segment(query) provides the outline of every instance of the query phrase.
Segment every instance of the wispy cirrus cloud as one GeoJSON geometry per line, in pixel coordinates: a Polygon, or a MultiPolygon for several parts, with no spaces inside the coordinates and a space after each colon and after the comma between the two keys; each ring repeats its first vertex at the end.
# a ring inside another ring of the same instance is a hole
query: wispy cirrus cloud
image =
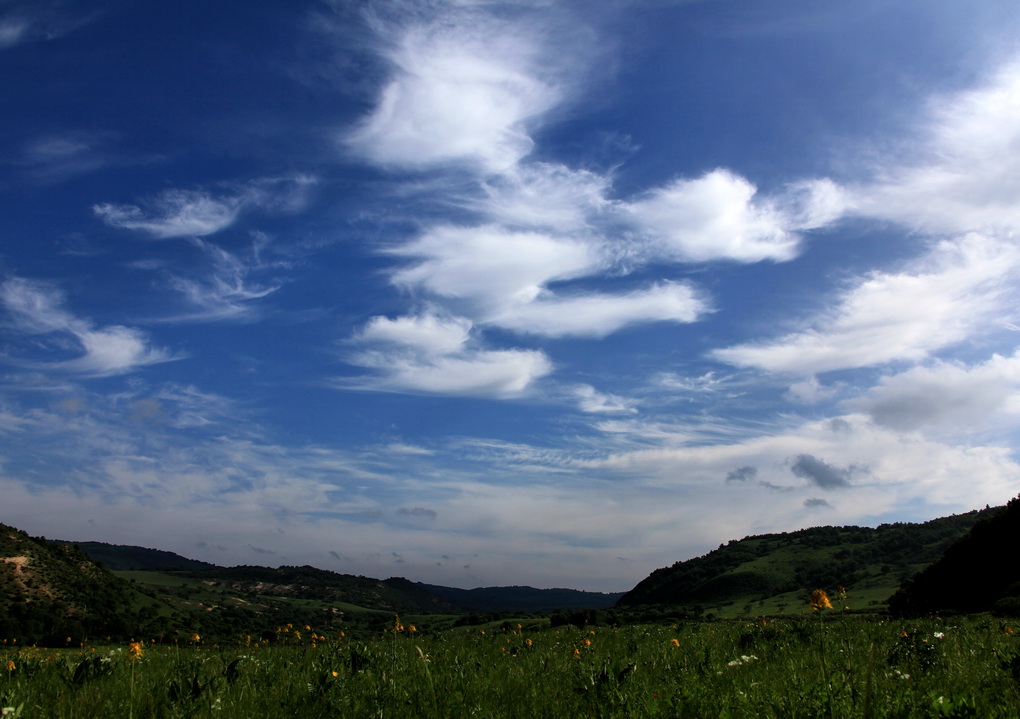
{"type": "Polygon", "coordinates": [[[887,219],[930,233],[964,233],[974,231],[995,233],[1020,227],[1020,168],[1016,160],[1016,149],[1020,141],[1020,59],[1015,58],[1005,64],[983,85],[975,89],[931,99],[921,138],[904,143],[895,160],[878,169],[873,181],[849,188],[854,213],[887,219]]]}
{"type": "Polygon", "coordinates": [[[101,377],[128,373],[148,365],[179,359],[166,350],[152,346],[146,334],[139,329],[117,325],[96,328],[90,321],[76,317],[65,309],[63,294],[51,284],[19,278],[11,278],[0,285],[0,300],[7,309],[15,329],[26,334],[53,336],[56,347],[80,355],[72,359],[54,362],[27,364],[84,376],[101,377]]]}
{"type": "Polygon", "coordinates": [[[193,311],[161,320],[167,322],[211,321],[228,320],[248,320],[254,318],[256,311],[254,301],[264,298],[280,289],[281,285],[276,283],[264,284],[253,280],[251,276],[266,268],[261,259],[261,250],[269,241],[264,235],[257,235],[250,252],[243,254],[230,252],[208,241],[195,237],[191,242],[209,258],[211,265],[210,270],[199,277],[172,276],[169,281],[172,288],[183,294],[193,311]]]}
{"type": "Polygon", "coordinates": [[[741,344],[713,351],[712,356],[728,364],[803,375],[883,364],[895,361],[922,361],[933,353],[984,331],[1010,313],[1009,292],[1020,268],[1020,250],[1011,242],[972,233],[962,238],[939,242],[929,253],[898,272],[872,272],[845,291],[832,308],[811,318],[808,328],[771,341],[741,344]]]}
{"type": "Polygon", "coordinates": [[[0,50],[11,48],[24,43],[58,38],[76,29],[89,21],[88,17],[67,12],[62,2],[50,0],[32,0],[28,2],[15,0],[6,4],[0,13],[0,50]]]}
{"type": "Polygon", "coordinates": [[[113,165],[130,163],[111,148],[117,136],[113,133],[73,130],[65,132],[50,134],[34,138],[26,144],[15,164],[21,166],[32,179],[41,183],[55,183],[113,165]]]}
{"type": "Polygon", "coordinates": [[[111,226],[141,232],[158,240],[183,237],[204,237],[219,232],[233,225],[241,213],[251,210],[274,212],[289,212],[297,210],[303,205],[309,188],[316,180],[308,176],[297,176],[292,178],[274,178],[252,181],[232,191],[217,195],[204,190],[173,189],[165,191],[140,205],[103,203],[93,206],[93,213],[111,226]]]}

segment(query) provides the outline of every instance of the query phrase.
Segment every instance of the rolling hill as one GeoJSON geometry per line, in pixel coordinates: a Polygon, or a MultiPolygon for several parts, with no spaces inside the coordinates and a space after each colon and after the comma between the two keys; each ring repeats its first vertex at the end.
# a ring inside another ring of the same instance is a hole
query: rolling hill
{"type": "Polygon", "coordinates": [[[772,614],[802,611],[807,594],[816,587],[834,591],[842,585],[850,594],[852,609],[883,610],[889,598],[907,579],[936,560],[979,521],[997,510],[988,508],[917,524],[909,523],[884,524],[876,528],[851,526],[815,528],[786,533],[758,535],[732,541],[707,554],[657,570],[620,599],[618,608],[631,608],[646,605],[681,607],[692,613],[711,612],[725,617],[741,613],[772,614]]]}
{"type": "Polygon", "coordinates": [[[0,637],[20,638],[24,641],[67,644],[80,642],[97,635],[126,635],[136,622],[135,605],[145,599],[129,584],[98,565],[74,545],[49,543],[45,538],[32,538],[27,533],[0,523],[0,637]]]}

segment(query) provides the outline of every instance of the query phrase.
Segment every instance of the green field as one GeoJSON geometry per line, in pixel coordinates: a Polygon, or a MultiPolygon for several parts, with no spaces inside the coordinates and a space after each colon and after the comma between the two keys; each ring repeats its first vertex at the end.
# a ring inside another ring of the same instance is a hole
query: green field
{"type": "Polygon", "coordinates": [[[541,620],[429,631],[397,623],[372,638],[354,640],[335,631],[324,637],[312,626],[281,626],[272,638],[240,637],[235,644],[208,645],[198,636],[164,646],[148,640],[132,645],[48,649],[18,646],[12,639],[0,644],[0,704],[5,716],[47,718],[140,717],[550,717],[1020,717],[1020,631],[995,618],[979,617],[902,621],[825,612],[798,617],[595,628],[551,627],[541,620]]]}

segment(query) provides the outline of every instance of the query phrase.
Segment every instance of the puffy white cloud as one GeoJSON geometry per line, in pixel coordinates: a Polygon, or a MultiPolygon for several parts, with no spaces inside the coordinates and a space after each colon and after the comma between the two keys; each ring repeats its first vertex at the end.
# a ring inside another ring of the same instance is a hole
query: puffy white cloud
{"type": "Polygon", "coordinates": [[[1015,422],[1020,415],[1020,353],[1009,357],[995,355],[986,362],[970,367],[961,364],[937,361],[930,366],[915,367],[901,373],[885,377],[863,397],[847,402],[848,407],[865,412],[878,424],[897,430],[908,431],[927,428],[955,432],[975,432],[1001,425],[1004,420],[1015,422]]]}
{"type": "Polygon", "coordinates": [[[394,284],[422,288],[441,297],[464,301],[476,316],[488,316],[515,304],[529,302],[538,297],[546,283],[588,275],[600,263],[598,253],[585,241],[536,232],[514,231],[496,225],[477,227],[440,226],[432,228],[415,240],[391,250],[393,255],[418,259],[417,263],[393,272],[394,284]]]}
{"type": "MultiPolygon", "coordinates": [[[[452,162],[468,162],[490,172],[508,168],[530,152],[533,145],[528,126],[559,102],[561,93],[544,68],[541,45],[529,28],[480,13],[454,10],[441,13],[438,19],[410,24],[398,30],[399,36],[382,50],[391,67],[391,74],[370,115],[344,139],[349,148],[373,162],[385,165],[421,167],[452,162]]],[[[380,28],[387,35],[393,30],[380,28]]]]}
{"type": "Polygon", "coordinates": [[[551,372],[553,366],[544,353],[532,350],[472,350],[453,355],[423,356],[413,354],[372,352],[362,353],[351,359],[353,363],[382,372],[378,377],[362,378],[344,385],[353,388],[408,393],[441,394],[451,396],[466,396],[502,399],[516,397],[525,393],[533,382],[551,372]]]}
{"type": "Polygon", "coordinates": [[[747,262],[791,260],[797,254],[799,238],[795,231],[821,226],[841,215],[843,207],[840,191],[830,182],[801,183],[782,200],[757,198],[757,188],[747,180],[725,169],[716,169],[696,179],[679,179],[664,187],[653,190],[644,197],[622,205],[636,228],[651,237],[656,246],[648,251],[666,255],[682,261],[701,262],[721,259],[747,262]]]}
{"type": "Polygon", "coordinates": [[[771,342],[742,344],[714,351],[713,357],[733,365],[808,375],[840,369],[875,365],[899,360],[920,361],[937,351],[988,329],[991,324],[1001,322],[1001,313],[1011,313],[1007,292],[1020,264],[1020,252],[1014,244],[972,233],[964,237],[940,242],[932,251],[900,273],[874,272],[846,291],[833,309],[812,319],[809,329],[795,332],[771,342]]]}
{"type": "Polygon", "coordinates": [[[666,282],[650,288],[623,294],[592,293],[566,297],[546,293],[529,302],[511,306],[499,313],[487,316],[484,323],[521,333],[555,337],[584,337],[601,338],[632,324],[660,321],[688,323],[696,321],[709,311],[709,305],[692,286],[685,284],[666,282]]]}
{"type": "Polygon", "coordinates": [[[429,355],[444,355],[460,351],[469,340],[472,327],[470,320],[458,317],[442,317],[430,313],[417,316],[406,316],[393,319],[385,317],[373,317],[358,335],[358,341],[371,343],[376,342],[389,343],[415,349],[429,355]]]}
{"type": "Polygon", "coordinates": [[[463,318],[424,314],[391,319],[383,317],[373,318],[353,340],[369,347],[347,358],[352,364],[375,370],[378,375],[340,382],[343,387],[381,391],[503,398],[519,397],[528,390],[534,381],[550,373],[553,365],[543,352],[530,350],[488,350],[475,346],[471,341],[471,322],[463,318]]]}
{"type": "Polygon", "coordinates": [[[165,350],[151,347],[147,336],[141,330],[117,325],[96,329],[91,322],[76,317],[63,308],[64,299],[62,294],[50,284],[17,278],[13,278],[0,285],[0,301],[6,306],[17,328],[24,332],[36,334],[58,334],[60,344],[66,344],[66,339],[73,340],[71,347],[84,354],[73,359],[46,364],[50,368],[88,376],[108,376],[126,373],[148,365],[177,359],[165,350]]]}

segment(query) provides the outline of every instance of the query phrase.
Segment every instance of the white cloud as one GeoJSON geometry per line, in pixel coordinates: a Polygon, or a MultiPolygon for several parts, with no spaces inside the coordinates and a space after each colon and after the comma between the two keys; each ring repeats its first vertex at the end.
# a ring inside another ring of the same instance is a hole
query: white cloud
{"type": "Polygon", "coordinates": [[[961,447],[901,433],[873,423],[865,415],[847,415],[838,418],[794,424],[773,433],[703,445],[701,437],[679,437],[678,447],[657,436],[655,447],[611,453],[604,458],[578,461],[575,465],[587,469],[623,473],[664,490],[683,488],[702,511],[723,513],[724,505],[732,512],[732,537],[783,526],[797,526],[800,506],[817,488],[815,474],[805,482],[791,471],[795,465],[803,469],[835,468],[834,477],[853,480],[839,496],[832,499],[836,512],[833,523],[844,521],[856,523],[895,512],[933,516],[975,508],[986,503],[998,504],[1015,495],[1020,478],[1020,467],[1011,459],[1009,449],[994,447],[961,447]],[[759,489],[749,493],[725,480],[736,468],[754,467],[759,489]],[[802,455],[819,461],[798,464],[802,455]],[[719,492],[728,485],[731,491],[719,492]]]}
{"type": "Polygon", "coordinates": [[[471,322],[465,318],[453,317],[442,317],[430,313],[417,316],[408,316],[391,319],[384,317],[373,317],[359,334],[357,339],[362,342],[378,342],[395,344],[419,350],[427,355],[444,355],[459,351],[469,340],[471,329],[471,322]]]}
{"type": "Polygon", "coordinates": [[[262,245],[268,241],[261,235],[255,242],[249,255],[244,257],[237,253],[231,253],[212,243],[193,237],[191,242],[212,260],[212,268],[208,274],[200,278],[175,276],[170,279],[170,286],[182,293],[195,310],[189,314],[168,318],[167,322],[210,321],[251,318],[255,311],[253,301],[264,298],[280,289],[280,284],[261,285],[252,281],[249,277],[263,267],[260,255],[262,245]]]}
{"type": "Polygon", "coordinates": [[[241,207],[238,198],[215,198],[204,192],[174,189],[166,191],[151,202],[151,209],[148,213],[136,205],[118,205],[110,203],[102,203],[93,207],[93,212],[111,226],[148,233],[158,239],[193,236],[198,237],[213,234],[233,224],[241,207]]]}
{"type": "Polygon", "coordinates": [[[484,323],[520,333],[556,337],[582,337],[601,338],[633,324],[661,321],[688,323],[697,321],[709,310],[709,306],[690,285],[667,282],[646,289],[618,295],[594,293],[565,297],[559,297],[551,293],[545,293],[528,302],[512,306],[500,313],[487,316],[484,323]]]}
{"type": "Polygon", "coordinates": [[[147,336],[139,330],[117,325],[96,329],[91,322],[76,317],[63,308],[64,296],[50,284],[17,278],[5,281],[0,287],[0,299],[7,308],[17,328],[24,332],[35,334],[57,334],[59,343],[66,344],[67,339],[73,340],[69,348],[85,353],[77,358],[46,364],[49,368],[94,377],[123,374],[148,365],[177,359],[165,350],[151,347],[147,336]]]}
{"type": "Polygon", "coordinates": [[[371,114],[344,140],[353,151],[381,165],[420,167],[453,162],[467,162],[489,171],[499,171],[513,165],[530,152],[533,145],[528,128],[560,101],[561,93],[544,68],[540,45],[527,28],[477,13],[453,11],[442,13],[439,19],[402,28],[394,42],[382,51],[391,65],[391,74],[371,114]]]}
{"type": "Polygon", "coordinates": [[[632,414],[638,411],[624,398],[600,392],[590,385],[580,385],[574,388],[574,394],[577,399],[579,407],[583,412],[598,414],[604,414],[625,413],[632,414]]]}
{"type": "Polygon", "coordinates": [[[1020,59],[1003,66],[988,85],[978,89],[937,99],[933,102],[926,141],[908,144],[906,151],[916,157],[912,162],[901,162],[881,171],[874,182],[851,190],[855,212],[866,216],[890,219],[927,232],[942,233],[960,233],[974,231],[996,231],[1020,226],[1020,59]]]}
{"type": "Polygon", "coordinates": [[[791,401],[804,404],[815,404],[831,398],[836,395],[838,390],[834,387],[826,387],[821,385],[816,377],[812,376],[802,381],[792,384],[784,397],[791,401]]]}
{"type": "Polygon", "coordinates": [[[293,212],[303,207],[308,190],[316,181],[312,177],[300,175],[289,178],[269,178],[252,181],[226,195],[215,196],[207,191],[175,189],[165,191],[142,206],[103,203],[93,206],[93,213],[111,226],[147,233],[157,239],[184,237],[204,237],[223,230],[233,225],[242,211],[252,209],[274,212],[293,212]]]}
{"type": "Polygon", "coordinates": [[[1004,420],[1015,423],[1020,416],[1020,353],[1009,357],[995,355],[984,363],[970,367],[961,364],[936,361],[930,366],[913,368],[901,373],[885,377],[863,397],[846,403],[848,407],[867,413],[877,424],[901,431],[924,429],[946,430],[954,433],[979,431],[1000,425],[1004,420]]]}
{"type": "Polygon", "coordinates": [[[644,197],[621,206],[639,232],[646,234],[656,243],[649,251],[662,254],[681,261],[700,262],[723,259],[747,262],[791,260],[797,254],[799,241],[796,231],[821,226],[838,217],[843,207],[839,191],[831,182],[801,183],[782,201],[756,198],[757,188],[747,180],[727,170],[716,169],[696,179],[681,179],[650,192],[644,197]]]}
{"type": "Polygon", "coordinates": [[[472,345],[470,321],[463,318],[426,314],[391,319],[383,317],[373,318],[353,341],[370,346],[347,359],[352,364],[376,370],[379,375],[341,382],[344,387],[381,391],[486,397],[500,399],[520,396],[528,390],[534,381],[550,373],[553,366],[544,353],[530,350],[487,350],[472,345]]]}
{"type": "Polygon", "coordinates": [[[597,252],[584,241],[535,232],[512,231],[496,225],[479,227],[440,226],[432,228],[420,237],[391,251],[393,255],[419,259],[418,263],[393,272],[393,282],[399,285],[422,288],[441,297],[464,301],[475,316],[486,316],[503,311],[508,307],[534,300],[547,283],[587,275],[600,263],[597,252]]]}
{"type": "Polygon", "coordinates": [[[534,381],[550,373],[553,366],[543,352],[530,350],[473,350],[451,355],[423,357],[413,354],[370,352],[360,354],[351,359],[352,363],[381,371],[381,377],[362,378],[344,385],[350,388],[397,392],[435,394],[503,399],[521,396],[527,391],[534,381]]]}
{"type": "Polygon", "coordinates": [[[510,227],[539,228],[560,232],[576,232],[592,225],[599,215],[612,209],[607,197],[612,182],[608,176],[585,170],[574,170],[559,164],[532,162],[518,165],[503,172],[489,177],[481,184],[485,196],[465,201],[466,206],[480,212],[493,221],[510,227]]]}
{"type": "Polygon", "coordinates": [[[808,329],[789,334],[773,342],[742,344],[712,352],[715,358],[734,365],[807,375],[840,369],[871,366],[899,360],[920,361],[936,351],[959,342],[1001,321],[1001,313],[1012,312],[1006,293],[1020,263],[1020,253],[1014,244],[972,233],[962,238],[940,242],[931,252],[900,273],[873,272],[843,294],[835,308],[813,319],[808,329]]]}

